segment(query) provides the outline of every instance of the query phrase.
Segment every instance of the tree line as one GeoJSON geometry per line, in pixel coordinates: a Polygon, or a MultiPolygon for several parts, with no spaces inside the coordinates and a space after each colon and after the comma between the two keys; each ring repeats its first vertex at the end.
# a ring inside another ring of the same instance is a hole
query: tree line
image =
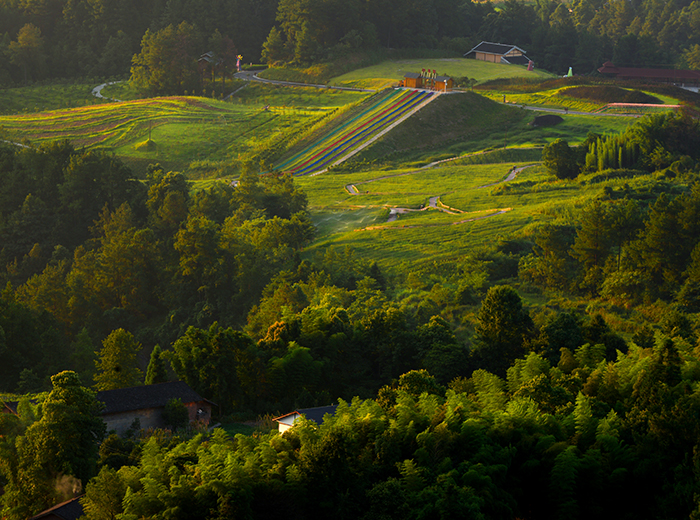
{"type": "Polygon", "coordinates": [[[112,156],[100,152],[76,151],[67,142],[35,148],[0,147],[2,159],[0,198],[3,202],[0,225],[2,272],[3,340],[0,355],[3,359],[1,386],[4,391],[17,390],[23,370],[27,379],[44,381],[69,359],[88,372],[93,360],[85,360],[85,352],[94,353],[96,344],[120,327],[136,334],[138,340],[152,346],[157,343],[168,345],[191,325],[208,326],[215,321],[227,326],[243,324],[246,314],[272,276],[295,259],[296,251],[313,236],[314,229],[306,214],[306,197],[293,186],[290,176],[261,176],[256,173],[243,174],[235,186],[221,182],[209,189],[191,193],[189,184],[181,174],[165,171],[157,165],[149,167],[145,181],[137,180],[129,168],[112,156]]]}
{"type": "Polygon", "coordinates": [[[555,356],[530,352],[514,359],[502,377],[481,368],[442,385],[426,370],[411,370],[380,389],[375,398],[340,400],[337,412],[318,425],[303,419],[285,433],[261,431],[257,435],[229,437],[221,428],[211,432],[159,431],[124,439],[112,436],[96,449],[103,432],[96,421],[94,393],[82,387],[73,371],[52,377],[53,389],[39,410],[24,402],[18,416],[2,417],[0,472],[4,478],[3,513],[10,519],[23,518],[60,499],[61,488],[54,485],[66,475],[83,477],[86,492],[81,501],[87,518],[259,518],[271,516],[285,506],[292,518],[467,518],[637,518],[642,517],[691,518],[698,513],[697,437],[699,432],[698,359],[692,344],[677,330],[655,336],[645,347],[631,342],[627,351],[610,356],[602,343],[582,343],[575,337],[576,319],[570,315],[559,320],[568,334],[551,333],[561,346],[555,356]]]}
{"type": "Polygon", "coordinates": [[[318,0],[290,0],[254,2],[250,0],[220,0],[203,4],[194,0],[174,1],[118,2],[114,0],[68,2],[64,0],[48,3],[35,0],[20,2],[0,1],[0,56],[0,84],[24,83],[50,77],[125,76],[134,64],[132,76],[142,88],[144,68],[168,79],[143,88],[146,94],[171,94],[203,88],[193,78],[203,74],[196,61],[203,52],[214,52],[219,73],[231,72],[238,52],[250,63],[262,57],[267,63],[300,65],[338,59],[350,53],[373,51],[381,48],[440,49],[461,56],[481,40],[513,44],[524,48],[539,68],[562,74],[571,66],[578,74],[592,73],[609,59],[619,66],[700,67],[700,44],[697,3],[686,0],[672,3],[657,1],[641,2],[578,0],[569,6],[560,2],[543,0],[532,4],[510,0],[498,5],[461,0],[406,2],[391,0],[352,1],[318,0]]]}

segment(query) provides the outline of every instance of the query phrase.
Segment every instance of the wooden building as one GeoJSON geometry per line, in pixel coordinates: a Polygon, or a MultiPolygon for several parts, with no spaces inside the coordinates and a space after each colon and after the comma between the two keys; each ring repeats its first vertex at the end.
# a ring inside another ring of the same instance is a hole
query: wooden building
{"type": "Polygon", "coordinates": [[[436,76],[433,80],[432,89],[438,91],[446,92],[452,90],[454,83],[452,78],[447,76],[436,76]]]}
{"type": "Polygon", "coordinates": [[[523,65],[528,65],[530,61],[526,55],[524,50],[514,45],[488,42],[483,41],[463,55],[465,57],[495,63],[523,65]]]}
{"type": "Polygon", "coordinates": [[[609,61],[604,63],[602,67],[598,69],[598,72],[606,76],[622,80],[647,81],[666,83],[677,85],[690,86],[700,86],[700,72],[692,70],[672,69],[640,68],[617,67],[609,61]]]}
{"type": "Polygon", "coordinates": [[[423,88],[423,77],[421,73],[408,72],[404,75],[404,79],[400,82],[399,86],[409,88],[423,88]]]}
{"type": "Polygon", "coordinates": [[[404,79],[399,82],[399,87],[433,90],[446,92],[453,90],[454,82],[452,78],[448,76],[439,76],[433,73],[423,71],[425,72],[417,73],[409,72],[404,75],[404,79]]]}

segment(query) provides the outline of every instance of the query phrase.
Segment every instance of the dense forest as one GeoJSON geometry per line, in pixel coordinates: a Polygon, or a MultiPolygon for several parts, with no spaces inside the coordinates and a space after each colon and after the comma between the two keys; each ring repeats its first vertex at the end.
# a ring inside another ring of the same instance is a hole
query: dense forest
{"type": "MultiPolygon", "coordinates": [[[[700,518],[700,351],[697,324],[700,301],[700,125],[691,111],[645,116],[620,134],[591,134],[577,147],[560,138],[544,147],[542,159],[554,179],[595,185],[605,180],[648,176],[653,182],[600,189],[597,198],[565,219],[542,219],[515,236],[499,237],[460,260],[404,272],[387,272],[348,248],[329,248],[313,255],[304,249],[315,237],[306,197],[291,176],[244,171],[236,182],[213,181],[196,190],[184,175],[154,164],[136,172],[112,154],[59,142],[33,147],[0,142],[0,393],[19,399],[17,414],[0,414],[0,519],[21,520],[81,492],[86,519],[254,519],[271,517],[372,519],[411,518],[700,518]],[[229,435],[222,429],[131,430],[124,438],[105,431],[95,391],[180,379],[218,406],[217,419],[229,422],[336,402],[339,410],[320,425],[304,420],[282,435],[263,428],[252,435],[229,435]],[[538,307],[526,305],[523,292],[549,299],[538,307]],[[644,307],[643,321],[621,319],[636,307],[644,307]]],[[[589,73],[611,58],[618,66],[700,67],[700,3],[648,1],[505,2],[360,0],[167,0],[0,0],[0,85],[8,86],[61,78],[130,78],[145,96],[192,92],[201,85],[197,57],[212,51],[220,75],[231,74],[239,52],[246,61],[294,67],[404,49],[433,49],[459,56],[483,39],[520,45],[544,70],[589,73]]],[[[493,187],[493,195],[539,189],[530,180],[493,187]]]]}
{"type": "Polygon", "coordinates": [[[87,1],[1,0],[0,5],[0,85],[20,84],[47,78],[66,77],[127,77],[133,64],[136,78],[145,64],[180,68],[180,83],[158,93],[173,93],[194,88],[185,81],[188,74],[198,77],[197,59],[205,52],[214,52],[221,73],[228,74],[234,69],[236,53],[241,53],[246,61],[301,65],[319,61],[345,59],[349,53],[375,51],[388,48],[436,48],[459,57],[482,40],[508,43],[523,47],[539,68],[564,74],[571,65],[577,73],[590,74],[609,59],[619,66],[700,67],[700,6],[699,2],[650,0],[637,2],[582,0],[566,3],[544,0],[529,4],[513,0],[497,4],[455,0],[430,0],[418,2],[399,2],[395,0],[347,1],[323,0],[220,0],[203,3],[195,0],[127,2],[113,0],[87,1]]]}
{"type": "MultiPolygon", "coordinates": [[[[48,391],[37,401],[22,400],[18,415],[2,415],[0,443],[4,517],[21,519],[72,495],[79,479],[87,491],[82,501],[88,518],[265,518],[290,505],[294,518],[404,518],[467,517],[471,518],[686,517],[696,512],[700,481],[697,458],[699,366],[694,314],[700,306],[698,266],[700,194],[696,185],[699,126],[688,114],[649,115],[618,135],[592,135],[578,148],[555,140],[542,155],[553,176],[598,179],[655,173],[653,190],[605,190],[577,216],[577,225],[544,224],[519,237],[501,240],[446,270],[389,277],[345,248],[302,261],[299,253],[315,233],[306,213],[306,199],[289,176],[244,174],[235,186],[222,182],[192,193],[184,177],[152,165],[142,183],[117,158],[60,143],[36,149],[2,145],[2,259],[4,263],[0,347],[1,390],[20,393],[48,391]],[[163,431],[95,442],[105,436],[93,391],[168,380],[177,377],[221,406],[221,414],[266,413],[342,401],[336,415],[319,426],[309,422],[280,435],[268,433],[231,438],[222,431],[163,431]],[[598,313],[561,309],[534,316],[508,280],[538,290],[603,300],[622,309],[643,303],[661,313],[622,335],[598,313]]],[[[502,189],[528,189],[517,183],[502,189]]]]}

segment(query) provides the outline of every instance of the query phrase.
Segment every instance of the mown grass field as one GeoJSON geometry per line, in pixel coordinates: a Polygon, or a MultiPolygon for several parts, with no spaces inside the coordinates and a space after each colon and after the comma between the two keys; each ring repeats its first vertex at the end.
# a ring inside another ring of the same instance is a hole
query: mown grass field
{"type": "Polygon", "coordinates": [[[251,85],[227,102],[208,98],[186,97],[156,98],[118,103],[104,103],[73,109],[39,111],[35,113],[0,117],[0,123],[8,139],[40,143],[67,138],[77,146],[98,147],[112,151],[132,165],[140,168],[152,162],[159,162],[167,168],[182,171],[192,177],[235,175],[245,161],[256,162],[256,158],[275,148],[284,149],[285,143],[291,143],[316,123],[338,108],[362,99],[366,94],[349,92],[285,88],[263,85],[251,85]],[[147,148],[140,146],[149,136],[156,146],[147,148]]]}
{"type": "Polygon", "coordinates": [[[563,115],[563,122],[553,127],[534,127],[530,124],[541,113],[494,101],[476,93],[466,92],[458,94],[444,95],[407,120],[371,147],[358,154],[354,160],[396,167],[401,164],[415,166],[421,166],[434,161],[480,151],[512,147],[541,147],[560,137],[574,144],[584,141],[588,132],[605,133],[623,131],[635,119],[628,117],[618,117],[598,115],[563,115]]]}
{"type": "Polygon", "coordinates": [[[572,222],[577,211],[605,190],[648,189],[657,181],[647,175],[632,179],[596,180],[582,176],[576,181],[559,181],[538,164],[525,169],[511,182],[503,182],[513,167],[525,166],[529,163],[500,163],[483,165],[449,166],[413,171],[373,172],[337,175],[327,174],[296,179],[309,196],[313,218],[318,228],[317,240],[304,252],[310,257],[329,247],[351,247],[363,259],[377,262],[395,276],[409,271],[429,273],[438,264],[458,264],[476,250],[500,240],[529,236],[533,228],[545,222],[572,222]],[[449,214],[432,208],[403,214],[395,222],[387,222],[390,207],[425,208],[431,196],[438,196],[441,203],[460,212],[449,214]],[[360,193],[352,196],[344,187],[352,183],[360,193]],[[493,186],[481,187],[493,183],[500,183],[493,186]]]}
{"type": "Polygon", "coordinates": [[[0,90],[0,115],[8,115],[25,114],[76,107],[91,106],[103,102],[92,95],[92,90],[97,84],[84,80],[79,82],[56,82],[49,84],[38,84],[22,87],[4,88],[0,90]]]}
{"type": "MultiPolygon", "coordinates": [[[[587,99],[567,95],[567,91],[572,87],[565,87],[533,93],[518,93],[499,91],[482,91],[481,94],[497,102],[502,102],[504,94],[507,103],[548,108],[561,109],[583,112],[597,112],[604,108],[608,103],[624,102],[620,100],[613,99],[606,101],[587,99]]],[[[649,92],[643,92],[657,99],[660,103],[674,105],[679,103],[678,99],[649,92]]],[[[664,108],[656,109],[651,107],[635,108],[637,114],[653,113],[664,108]]],[[[622,114],[622,108],[618,111],[622,114]]],[[[627,108],[626,112],[631,111],[627,108]]]]}
{"type": "Polygon", "coordinates": [[[440,59],[413,59],[385,61],[376,65],[356,70],[331,79],[328,84],[340,86],[348,86],[360,88],[381,88],[397,84],[404,76],[405,72],[419,72],[423,69],[436,70],[438,75],[445,75],[455,77],[466,77],[473,78],[480,82],[497,79],[518,77],[529,78],[543,78],[552,77],[552,75],[543,71],[527,71],[525,67],[490,63],[467,58],[444,58],[440,59]]]}

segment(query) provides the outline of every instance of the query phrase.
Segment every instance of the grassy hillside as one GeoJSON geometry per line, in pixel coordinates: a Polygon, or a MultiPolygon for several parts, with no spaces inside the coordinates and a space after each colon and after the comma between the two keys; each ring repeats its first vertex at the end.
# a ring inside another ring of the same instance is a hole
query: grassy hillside
{"type": "Polygon", "coordinates": [[[275,153],[281,154],[312,126],[338,108],[361,99],[367,94],[348,92],[285,88],[263,85],[251,85],[228,102],[198,97],[176,97],[129,101],[124,103],[106,103],[78,108],[0,117],[0,123],[8,139],[38,143],[69,138],[76,146],[97,147],[111,150],[130,164],[138,166],[160,161],[166,168],[182,171],[193,177],[230,175],[237,174],[243,164],[267,160],[275,153]]]}
{"type": "Polygon", "coordinates": [[[486,245],[503,240],[530,236],[535,227],[545,222],[571,223],[574,213],[589,201],[605,192],[614,193],[629,190],[651,193],[658,181],[649,174],[630,179],[607,179],[582,176],[574,181],[560,181],[537,164],[523,170],[511,181],[505,181],[512,169],[534,163],[504,163],[477,165],[451,165],[425,170],[402,170],[383,172],[369,172],[302,177],[297,180],[309,197],[314,223],[318,226],[319,236],[306,253],[310,256],[331,246],[352,248],[364,259],[377,262],[396,277],[411,271],[429,273],[438,270],[443,263],[452,271],[467,258],[486,245]],[[419,210],[403,213],[395,222],[388,222],[390,209],[398,207],[419,210]],[[431,197],[439,197],[437,205],[447,211],[427,207],[431,197]],[[352,184],[359,194],[354,195],[345,188],[352,184]]]}
{"type": "Polygon", "coordinates": [[[519,77],[526,78],[551,78],[551,74],[541,71],[527,71],[525,67],[490,63],[471,59],[459,58],[444,58],[440,59],[412,59],[385,61],[376,65],[356,70],[331,79],[329,83],[333,85],[348,86],[363,88],[380,88],[396,84],[402,78],[406,72],[419,72],[423,69],[436,70],[439,75],[448,75],[456,78],[461,77],[473,78],[480,82],[498,79],[519,77]]]}
{"type": "Polygon", "coordinates": [[[92,95],[92,90],[96,85],[88,81],[67,82],[54,82],[50,84],[37,84],[24,87],[17,87],[0,89],[0,115],[11,115],[33,113],[49,110],[55,110],[73,107],[89,106],[103,102],[92,95]]]}
{"type": "Polygon", "coordinates": [[[472,152],[503,147],[542,146],[559,136],[573,143],[583,141],[589,131],[604,133],[623,130],[632,119],[597,116],[564,116],[564,122],[556,127],[534,128],[529,125],[538,113],[494,101],[475,93],[466,92],[458,94],[443,95],[404,123],[390,132],[380,141],[356,156],[355,161],[368,163],[396,165],[407,162],[420,165],[433,161],[472,152]]]}

